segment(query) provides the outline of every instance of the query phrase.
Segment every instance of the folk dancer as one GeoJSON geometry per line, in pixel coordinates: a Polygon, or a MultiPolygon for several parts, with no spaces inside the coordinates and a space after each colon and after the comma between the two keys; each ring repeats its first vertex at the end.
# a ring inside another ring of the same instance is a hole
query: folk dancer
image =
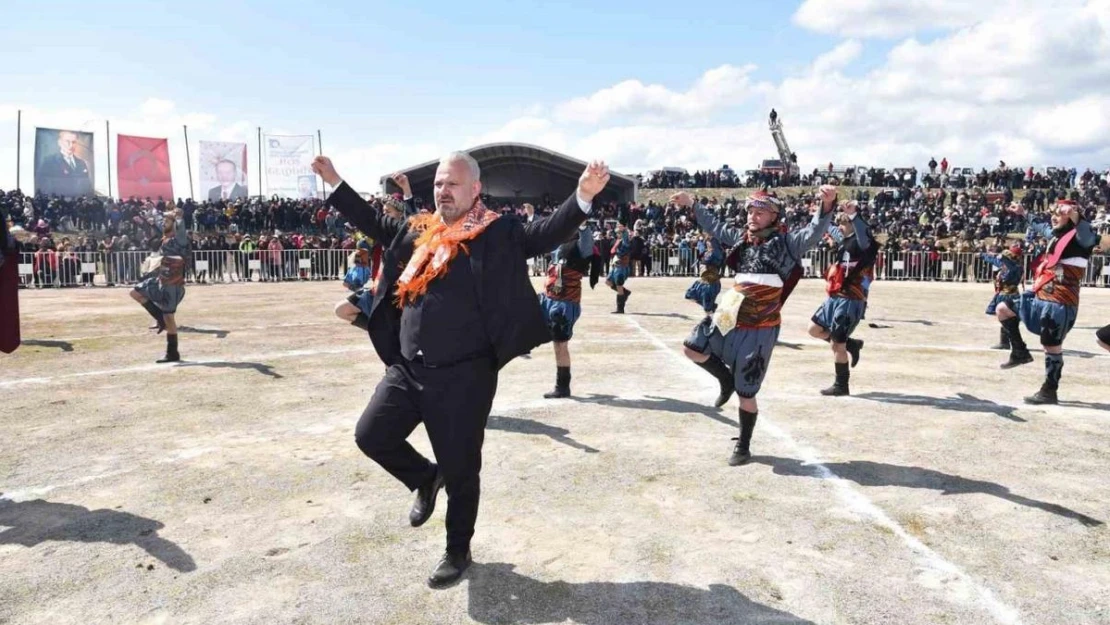
{"type": "Polygon", "coordinates": [[[405,221],[375,212],[339,175],[328,157],[316,157],[312,169],[335,189],[327,201],[358,229],[376,241],[389,241],[368,317],[369,338],[388,369],[356,426],[355,441],[362,451],[417,495],[409,516],[411,526],[422,526],[432,514],[439,488],[447,487],[447,550],[426,582],[438,589],[459,580],[472,561],[470,547],[478,511],[484,431],[497,388],[499,370],[512,360],[551,340],[535,290],[529,278],[526,259],[549,252],[570,238],[587,218],[594,198],[611,178],[605,163],[592,162],[581,175],[577,188],[550,217],[526,225],[487,209],[481,201],[480,167],[474,157],[457,151],[440,160],[433,183],[436,213],[417,215],[405,221]],[[415,450],[405,439],[423,421],[438,464],[434,464],[415,450]]]}
{"type": "MultiPolygon", "coordinates": [[[[740,434],[729,460],[731,466],[743,465],[751,461],[750,443],[758,415],[756,396],[761,388],[780,329],[784,289],[797,274],[802,256],[818,244],[828,228],[837,198],[836,186],[825,185],[820,188],[822,205],[807,225],[786,233],[780,227],[782,204],[777,197],[762,191],[754,193],[746,202],[748,212],[746,229],[740,230],[719,221],[702,203],[694,206],[698,225],[727,246],[736,246],[733,252],[738,258],[737,271],[732,288],[725,291],[715,313],[698,324],[684,342],[684,354],[719,380],[721,392],[714,406],[723,406],[735,391],[740,397],[740,434]]],[[[694,197],[681,191],[671,201],[683,208],[694,205],[694,197]]]]}
{"type": "Polygon", "coordinates": [[[837,261],[829,266],[825,274],[827,298],[812,316],[809,331],[811,336],[829,342],[834,354],[835,380],[833,385],[821,391],[824,396],[850,396],[849,355],[852,369],[858,364],[864,341],[851,337],[860,321],[865,318],[869,289],[874,278],[873,268],[878,249],[867,224],[858,212],[858,202],[848,201],[828,234],[839,244],[836,251],[837,261]]]}
{"type": "MultiPolygon", "coordinates": [[[[361,281],[351,280],[348,287],[353,292],[334,307],[336,316],[354,326],[366,331],[368,330],[369,312],[381,273],[382,264],[380,256],[387,242],[375,241],[372,250],[366,243],[366,267],[372,267],[372,271],[368,272],[369,278],[361,281]],[[378,254],[379,259],[376,263],[372,261],[371,254],[378,254]]],[[[404,174],[394,174],[393,179],[401,185],[405,193],[403,201],[394,195],[385,199],[382,210],[387,217],[396,220],[401,220],[405,217],[416,213],[415,206],[407,178],[404,174]]],[[[348,272],[348,276],[357,269],[353,268],[348,272]]],[[[363,246],[365,239],[358,244],[363,246]]],[[[345,278],[345,286],[349,282],[345,278]]]]}
{"type": "Polygon", "coordinates": [[[707,316],[713,314],[717,308],[716,300],[721,290],[721,279],[725,264],[725,257],[724,252],[719,241],[712,237],[704,238],[705,249],[700,256],[700,277],[686,291],[685,298],[694,301],[702,307],[707,316]]]}
{"type": "MultiPolygon", "coordinates": [[[[1020,246],[1014,245],[998,254],[981,253],[980,257],[995,268],[994,285],[995,293],[986,309],[986,314],[997,317],[1000,322],[1000,342],[991,349],[1011,350],[1010,325],[1017,329],[1018,323],[1017,317],[1011,317],[1012,321],[1004,320],[997,315],[998,305],[1005,303],[1010,310],[1016,310],[1020,294],[1020,287],[1023,280],[1022,251],[1020,246]]],[[[1027,350],[1017,356],[1018,364],[1032,362],[1032,357],[1027,350]]],[[[1020,332],[1020,328],[1013,331],[1020,332]]]]}
{"type": "Polygon", "coordinates": [[[611,249],[611,269],[606,280],[606,285],[617,293],[616,298],[616,309],[613,314],[624,314],[626,303],[632,292],[624,286],[631,273],[631,242],[627,227],[623,224],[618,224],[615,233],[615,239],[611,249]]]}
{"type": "Polygon", "coordinates": [[[1027,236],[1037,234],[1050,241],[1042,261],[1035,271],[1032,288],[1022,293],[1016,311],[1004,303],[998,305],[998,316],[1007,320],[1012,349],[1010,358],[1001,368],[1010,368],[1032,361],[1021,357],[1028,351],[1014,318],[1020,318],[1028,330],[1039,337],[1045,353],[1045,380],[1036,394],[1023,398],[1026,403],[1037,405],[1058,403],[1057,395],[1063,367],[1063,342],[1075,323],[1078,311],[1080,286],[1092,252],[1099,239],[1088,222],[1083,218],[1075,202],[1066,199],[1057,201],[1051,215],[1051,224],[1042,223],[1030,224],[1027,236]]]}
{"type": "Polygon", "coordinates": [[[578,236],[560,246],[555,252],[552,263],[549,267],[544,292],[538,295],[545,322],[550,330],[556,358],[557,378],[554,390],[543,395],[548,399],[570,397],[571,363],[569,351],[569,342],[573,335],[573,328],[581,313],[582,279],[588,276],[590,288],[594,288],[599,281],[602,267],[601,259],[594,243],[593,231],[585,223],[579,230],[578,236]]]}
{"type": "Polygon", "coordinates": [[[156,333],[167,332],[167,345],[165,357],[157,361],[158,363],[177,362],[181,359],[178,347],[178,335],[175,317],[177,308],[185,295],[185,276],[186,260],[189,250],[189,243],[182,210],[170,203],[163,217],[163,234],[158,255],[148,259],[151,268],[129,294],[154,318],[156,333]]]}
{"type": "Polygon", "coordinates": [[[20,244],[30,240],[31,233],[18,226],[11,225],[1,210],[0,213],[0,352],[11,354],[21,345],[19,302],[20,277],[18,271],[20,256],[20,244]]]}

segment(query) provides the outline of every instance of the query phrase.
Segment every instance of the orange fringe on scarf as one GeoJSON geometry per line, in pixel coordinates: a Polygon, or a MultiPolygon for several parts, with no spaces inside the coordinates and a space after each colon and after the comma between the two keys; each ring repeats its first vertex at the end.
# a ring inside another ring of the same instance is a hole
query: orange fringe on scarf
{"type": "Polygon", "coordinates": [[[465,242],[472,240],[482,233],[488,225],[498,218],[499,214],[488,209],[478,200],[462,219],[450,226],[444,224],[437,214],[420,214],[409,218],[410,230],[421,233],[414,243],[415,248],[411,258],[397,282],[396,304],[399,308],[412,303],[426,292],[430,283],[447,272],[449,264],[457,255],[460,248],[469,255],[469,249],[465,242]]]}

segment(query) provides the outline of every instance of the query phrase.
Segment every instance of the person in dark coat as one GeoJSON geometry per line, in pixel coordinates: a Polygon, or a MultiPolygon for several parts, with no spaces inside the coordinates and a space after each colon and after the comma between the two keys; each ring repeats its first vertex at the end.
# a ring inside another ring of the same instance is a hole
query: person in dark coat
{"type": "Polygon", "coordinates": [[[387,371],[356,426],[355,437],[359,449],[417,494],[409,517],[413,527],[423,525],[432,513],[439,488],[445,487],[448,498],[446,552],[428,579],[429,587],[442,588],[459,580],[471,562],[470,546],[478,510],[484,431],[496,391],[499,371],[513,359],[551,340],[525,259],[548,253],[573,236],[590,213],[592,200],[609,182],[608,168],[602,161],[589,164],[581,176],[577,188],[551,216],[525,224],[487,209],[481,201],[480,165],[467,153],[454,152],[440,160],[433,186],[436,211],[401,220],[376,211],[339,176],[330,158],[316,157],[312,170],[334,189],[328,200],[349,222],[372,239],[389,243],[383,254],[383,266],[369,310],[368,334],[387,371]],[[438,463],[432,463],[415,450],[405,439],[423,421],[438,463]]]}

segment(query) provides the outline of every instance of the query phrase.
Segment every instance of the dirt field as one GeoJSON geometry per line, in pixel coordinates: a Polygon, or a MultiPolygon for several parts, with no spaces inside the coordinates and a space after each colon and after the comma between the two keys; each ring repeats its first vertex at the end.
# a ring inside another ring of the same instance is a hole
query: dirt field
{"type": "MultiPolygon", "coordinates": [[[[802,623],[839,624],[1110,623],[1110,393],[1106,392],[1110,359],[1095,343],[1094,329],[1110,321],[1110,290],[1085,289],[1077,327],[1068,338],[1060,407],[1034,408],[1020,402],[1041,384],[1044,358],[1013,371],[999,371],[998,325],[982,313],[991,293],[988,285],[877,283],[859,335],[867,344],[852,379],[854,397],[832,400],[817,394],[834,378],[831,352],[804,332],[823,294],[820,282],[804,281],[785,308],[783,332],[762,393],[751,466],[728,467],[738,401],[714,411],[715,381],[681,356],[681,342],[700,312],[682,298],[688,279],[632,279],[627,316],[612,315],[613,297],[607,290],[588,291],[573,343],[573,399],[543,401],[556,376],[549,345],[504,368],[484,447],[483,494],[471,569],[463,583],[441,592],[423,584],[443,549],[444,497],[429,524],[415,530],[406,523],[412,495],[356,449],[352,429],[383,370],[364,334],[332,317],[332,307],[344,294],[338,283],[190,287],[180,310],[182,365],[156,365],[166,342],[145,330],[150,318],[119,289],[22,292],[24,347],[0,358],[0,623],[93,623],[672,624],[802,623]]],[[[424,431],[411,438],[421,452],[431,453],[424,431]]]]}

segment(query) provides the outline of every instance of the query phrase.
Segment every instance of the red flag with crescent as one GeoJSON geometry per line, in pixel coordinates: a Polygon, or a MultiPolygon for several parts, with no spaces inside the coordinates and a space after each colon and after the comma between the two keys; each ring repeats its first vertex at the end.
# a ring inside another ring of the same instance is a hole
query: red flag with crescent
{"type": "Polygon", "coordinates": [[[173,196],[167,138],[150,138],[124,135],[120,134],[118,138],[117,164],[119,196],[124,199],[133,197],[171,200],[173,196]]]}

